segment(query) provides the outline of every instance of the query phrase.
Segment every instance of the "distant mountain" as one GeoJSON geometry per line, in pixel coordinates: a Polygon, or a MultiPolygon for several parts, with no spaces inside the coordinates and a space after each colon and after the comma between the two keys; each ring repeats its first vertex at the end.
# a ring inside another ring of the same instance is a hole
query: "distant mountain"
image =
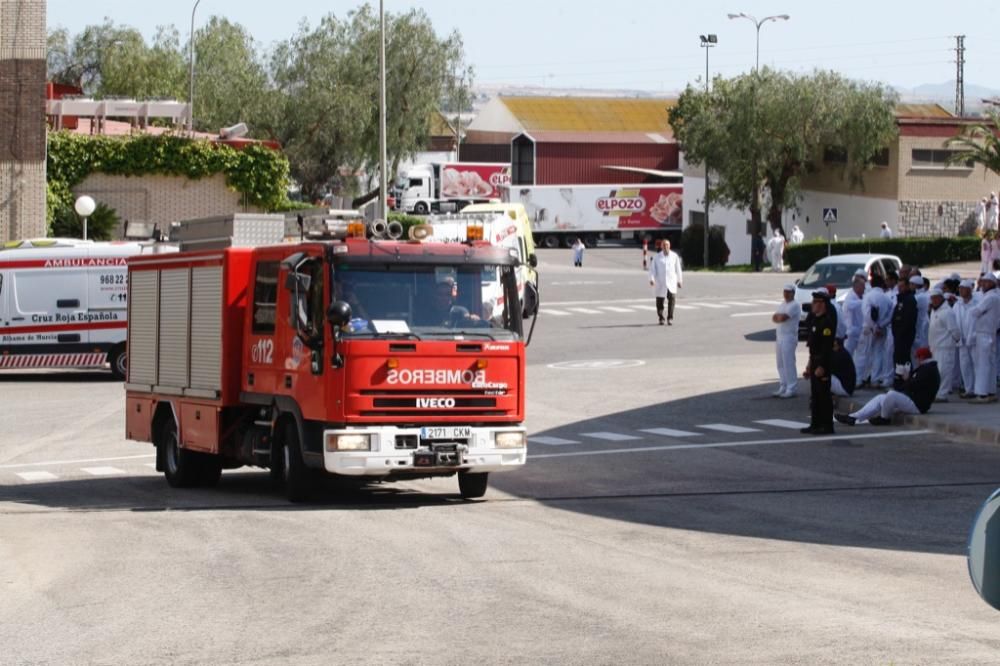
{"type": "MultiPolygon", "coordinates": [[[[950,109],[954,105],[955,93],[955,81],[949,81],[936,84],[925,84],[912,88],[896,88],[904,101],[919,102],[937,102],[950,109]]],[[[965,87],[966,108],[972,110],[982,108],[982,99],[1000,97],[1000,89],[967,83],[965,87]]]]}

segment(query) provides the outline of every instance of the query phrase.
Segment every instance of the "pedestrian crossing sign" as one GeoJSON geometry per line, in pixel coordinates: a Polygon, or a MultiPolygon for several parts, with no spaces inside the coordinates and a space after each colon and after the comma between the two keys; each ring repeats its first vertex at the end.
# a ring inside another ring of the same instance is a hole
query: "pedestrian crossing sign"
{"type": "Polygon", "coordinates": [[[837,222],[838,218],[838,208],[823,208],[823,220],[825,224],[832,224],[837,222]]]}

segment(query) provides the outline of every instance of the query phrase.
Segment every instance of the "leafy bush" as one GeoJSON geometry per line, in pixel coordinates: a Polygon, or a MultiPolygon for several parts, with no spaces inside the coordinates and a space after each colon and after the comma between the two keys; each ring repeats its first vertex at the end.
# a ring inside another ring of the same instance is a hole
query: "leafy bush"
{"type": "MultiPolygon", "coordinates": [[[[113,235],[119,224],[120,219],[116,211],[105,204],[101,203],[96,206],[94,213],[88,219],[88,240],[103,241],[112,240],[113,235]]],[[[50,231],[51,236],[59,238],[82,238],[82,222],[72,207],[60,207],[55,212],[50,231]]]]}
{"type": "MultiPolygon", "coordinates": [[[[919,267],[947,263],[978,260],[980,255],[980,240],[975,237],[959,237],[955,238],[902,238],[840,241],[832,243],[832,254],[871,253],[897,255],[904,263],[919,267]]],[[[801,272],[806,270],[819,260],[827,256],[827,241],[816,239],[798,245],[786,247],[786,260],[792,272],[801,272]]]]}
{"type": "Polygon", "coordinates": [[[49,189],[47,198],[49,219],[54,224],[61,208],[72,208],[74,199],[72,189],[93,173],[126,176],[140,176],[153,174],[185,177],[195,180],[221,173],[225,175],[227,186],[244,195],[248,203],[268,211],[275,210],[286,201],[289,163],[283,155],[262,145],[252,144],[241,150],[203,140],[194,140],[178,135],[141,135],[133,137],[87,136],[63,132],[50,132],[48,136],[47,174],[49,189]]]}
{"type": "Polygon", "coordinates": [[[402,213],[389,212],[387,222],[398,221],[403,225],[404,231],[403,238],[405,239],[409,237],[409,232],[411,227],[417,225],[426,223],[427,219],[402,213]]]}
{"type": "MultiPolygon", "coordinates": [[[[685,267],[695,268],[704,266],[704,225],[695,224],[684,229],[681,236],[681,249],[680,253],[685,267]]],[[[730,252],[725,240],[725,228],[721,226],[711,226],[709,234],[709,266],[723,267],[728,261],[730,252]]]]}

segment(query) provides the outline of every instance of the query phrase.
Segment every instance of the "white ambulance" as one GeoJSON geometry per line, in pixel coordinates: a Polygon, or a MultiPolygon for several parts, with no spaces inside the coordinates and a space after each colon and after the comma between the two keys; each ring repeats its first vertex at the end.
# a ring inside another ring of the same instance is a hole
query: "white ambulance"
{"type": "Polygon", "coordinates": [[[127,313],[127,259],[143,252],[144,244],[136,242],[96,242],[71,239],[45,239],[34,241],[15,241],[0,246],[0,370],[38,368],[110,368],[115,377],[124,378],[127,368],[126,341],[127,313]]]}

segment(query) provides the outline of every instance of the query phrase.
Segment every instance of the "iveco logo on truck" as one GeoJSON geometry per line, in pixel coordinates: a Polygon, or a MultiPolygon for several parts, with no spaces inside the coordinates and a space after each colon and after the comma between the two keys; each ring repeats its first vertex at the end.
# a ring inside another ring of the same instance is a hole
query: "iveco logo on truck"
{"type": "Polygon", "coordinates": [[[643,198],[638,196],[630,197],[616,197],[612,196],[597,199],[595,204],[598,211],[605,213],[624,212],[640,212],[644,210],[646,206],[646,202],[643,198]]]}
{"type": "Polygon", "coordinates": [[[456,400],[453,398],[416,398],[416,407],[419,409],[454,409],[456,406],[456,400]]]}

